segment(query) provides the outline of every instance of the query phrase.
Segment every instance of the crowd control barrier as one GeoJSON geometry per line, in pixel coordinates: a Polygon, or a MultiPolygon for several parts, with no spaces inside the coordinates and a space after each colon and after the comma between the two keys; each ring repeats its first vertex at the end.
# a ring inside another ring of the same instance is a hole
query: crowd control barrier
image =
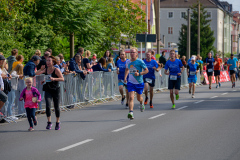
{"type": "MultiPolygon", "coordinates": [[[[114,72],[91,72],[87,75],[84,81],[79,74],[72,74],[64,75],[64,82],[59,82],[60,88],[60,106],[61,110],[69,111],[70,110],[68,106],[75,105],[73,106],[81,108],[83,104],[87,102],[93,105],[99,102],[108,102],[109,99],[118,100],[117,97],[120,96],[118,85],[118,76],[115,70],[114,72]]],[[[16,122],[16,117],[26,116],[24,105],[24,101],[19,101],[20,93],[26,86],[23,79],[18,79],[17,84],[17,90],[12,89],[12,90],[8,95],[8,100],[3,107],[1,111],[6,116],[5,120],[8,122],[16,122]]],[[[168,88],[168,75],[164,75],[164,68],[158,72],[154,72],[156,77],[154,91],[166,89],[168,88]]],[[[42,96],[42,101],[43,102],[39,103],[38,112],[45,112],[45,106],[44,91],[41,90],[43,86],[41,83],[44,79],[46,75],[38,75],[33,78],[33,86],[38,89],[42,96]]],[[[181,87],[188,85],[187,75],[186,70],[182,73],[181,80],[181,87]]],[[[197,84],[200,84],[200,75],[198,72],[197,77],[197,84]]],[[[11,82],[15,84],[17,79],[12,78],[11,82]]]]}

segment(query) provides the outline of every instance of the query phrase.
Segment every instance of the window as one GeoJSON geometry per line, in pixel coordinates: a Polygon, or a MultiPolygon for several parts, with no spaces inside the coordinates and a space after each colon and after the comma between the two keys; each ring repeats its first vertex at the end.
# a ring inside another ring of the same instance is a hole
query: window
{"type": "Polygon", "coordinates": [[[186,16],[186,12],[181,12],[181,18],[185,18],[186,16]]]}
{"type": "Polygon", "coordinates": [[[168,18],[173,18],[173,12],[168,12],[168,18]]]}
{"type": "Polygon", "coordinates": [[[168,27],[168,34],[173,34],[173,27],[168,27]]]}
{"type": "Polygon", "coordinates": [[[212,16],[211,12],[207,12],[207,14],[208,18],[212,18],[212,16]]]}

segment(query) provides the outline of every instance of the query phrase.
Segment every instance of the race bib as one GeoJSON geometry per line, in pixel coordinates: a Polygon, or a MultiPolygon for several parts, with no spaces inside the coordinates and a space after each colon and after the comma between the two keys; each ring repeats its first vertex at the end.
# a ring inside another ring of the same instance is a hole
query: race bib
{"type": "Polygon", "coordinates": [[[237,73],[237,68],[232,69],[236,72],[234,73],[237,73]]]}
{"type": "Polygon", "coordinates": [[[152,79],[148,78],[145,79],[147,83],[152,84],[152,79]]]}
{"type": "Polygon", "coordinates": [[[130,74],[133,74],[138,71],[135,69],[130,69],[130,74]]]}
{"type": "Polygon", "coordinates": [[[170,75],[170,80],[177,80],[177,76],[175,75],[170,75]]]}
{"type": "Polygon", "coordinates": [[[196,72],[194,71],[190,71],[190,75],[196,75],[196,72]]]}
{"type": "Polygon", "coordinates": [[[32,97],[32,102],[35,103],[37,102],[37,97],[32,97]]]}
{"type": "Polygon", "coordinates": [[[208,72],[213,72],[213,69],[208,69],[208,72]]]}

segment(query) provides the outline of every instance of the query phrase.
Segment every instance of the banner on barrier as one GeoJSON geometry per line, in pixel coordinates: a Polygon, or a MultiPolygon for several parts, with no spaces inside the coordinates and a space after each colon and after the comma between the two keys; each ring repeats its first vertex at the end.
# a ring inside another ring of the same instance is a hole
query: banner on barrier
{"type": "MultiPolygon", "coordinates": [[[[230,77],[228,72],[226,71],[220,71],[220,82],[226,82],[230,81],[230,77]]],[[[208,75],[207,77],[207,72],[203,72],[203,73],[205,80],[206,84],[209,84],[208,75]]],[[[214,73],[213,74],[212,79],[212,83],[216,83],[214,73]]]]}

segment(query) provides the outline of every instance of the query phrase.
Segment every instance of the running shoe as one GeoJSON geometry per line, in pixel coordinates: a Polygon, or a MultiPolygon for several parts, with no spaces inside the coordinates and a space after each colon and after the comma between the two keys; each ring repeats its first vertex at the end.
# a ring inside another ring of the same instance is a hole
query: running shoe
{"type": "Polygon", "coordinates": [[[128,115],[128,117],[130,120],[134,119],[133,112],[129,112],[128,115]]]}
{"type": "Polygon", "coordinates": [[[142,113],[145,109],[145,106],[142,104],[140,104],[140,110],[142,113]]]}
{"type": "Polygon", "coordinates": [[[234,87],[234,83],[232,83],[232,89],[234,87]]]}
{"type": "Polygon", "coordinates": [[[211,86],[209,86],[210,91],[211,90],[211,86]]]}
{"type": "Polygon", "coordinates": [[[172,109],[175,109],[175,104],[173,104],[172,107],[172,109]]]}
{"type": "Polygon", "coordinates": [[[55,130],[60,130],[60,122],[56,122],[55,130]]]}
{"type": "Polygon", "coordinates": [[[36,115],[35,118],[34,125],[36,126],[38,122],[37,119],[36,115]]]}
{"type": "Polygon", "coordinates": [[[31,126],[28,130],[29,131],[33,131],[34,130],[31,126]]]}
{"type": "Polygon", "coordinates": [[[128,104],[126,104],[125,109],[126,109],[130,108],[128,106],[128,104]]]}
{"type": "Polygon", "coordinates": [[[176,100],[180,99],[179,98],[179,94],[176,95],[176,100]]]}
{"type": "Polygon", "coordinates": [[[191,94],[191,89],[189,89],[189,94],[191,94]]]}
{"type": "Polygon", "coordinates": [[[219,81],[219,87],[221,87],[221,83],[219,81]]]}
{"type": "Polygon", "coordinates": [[[235,81],[233,85],[234,87],[235,89],[235,81]]]}
{"type": "Polygon", "coordinates": [[[121,101],[121,104],[124,105],[125,96],[124,96],[121,101]]]}
{"type": "Polygon", "coordinates": [[[148,97],[145,97],[144,105],[145,104],[146,105],[148,101],[148,97]]]}
{"type": "Polygon", "coordinates": [[[150,108],[154,108],[151,100],[150,103],[150,108]]]}
{"type": "Polygon", "coordinates": [[[218,88],[218,85],[216,85],[216,88],[218,88]]]}
{"type": "Polygon", "coordinates": [[[47,122],[47,124],[46,129],[50,130],[52,126],[52,123],[51,122],[47,122]]]}
{"type": "Polygon", "coordinates": [[[192,98],[195,98],[194,94],[192,94],[192,98]]]}

